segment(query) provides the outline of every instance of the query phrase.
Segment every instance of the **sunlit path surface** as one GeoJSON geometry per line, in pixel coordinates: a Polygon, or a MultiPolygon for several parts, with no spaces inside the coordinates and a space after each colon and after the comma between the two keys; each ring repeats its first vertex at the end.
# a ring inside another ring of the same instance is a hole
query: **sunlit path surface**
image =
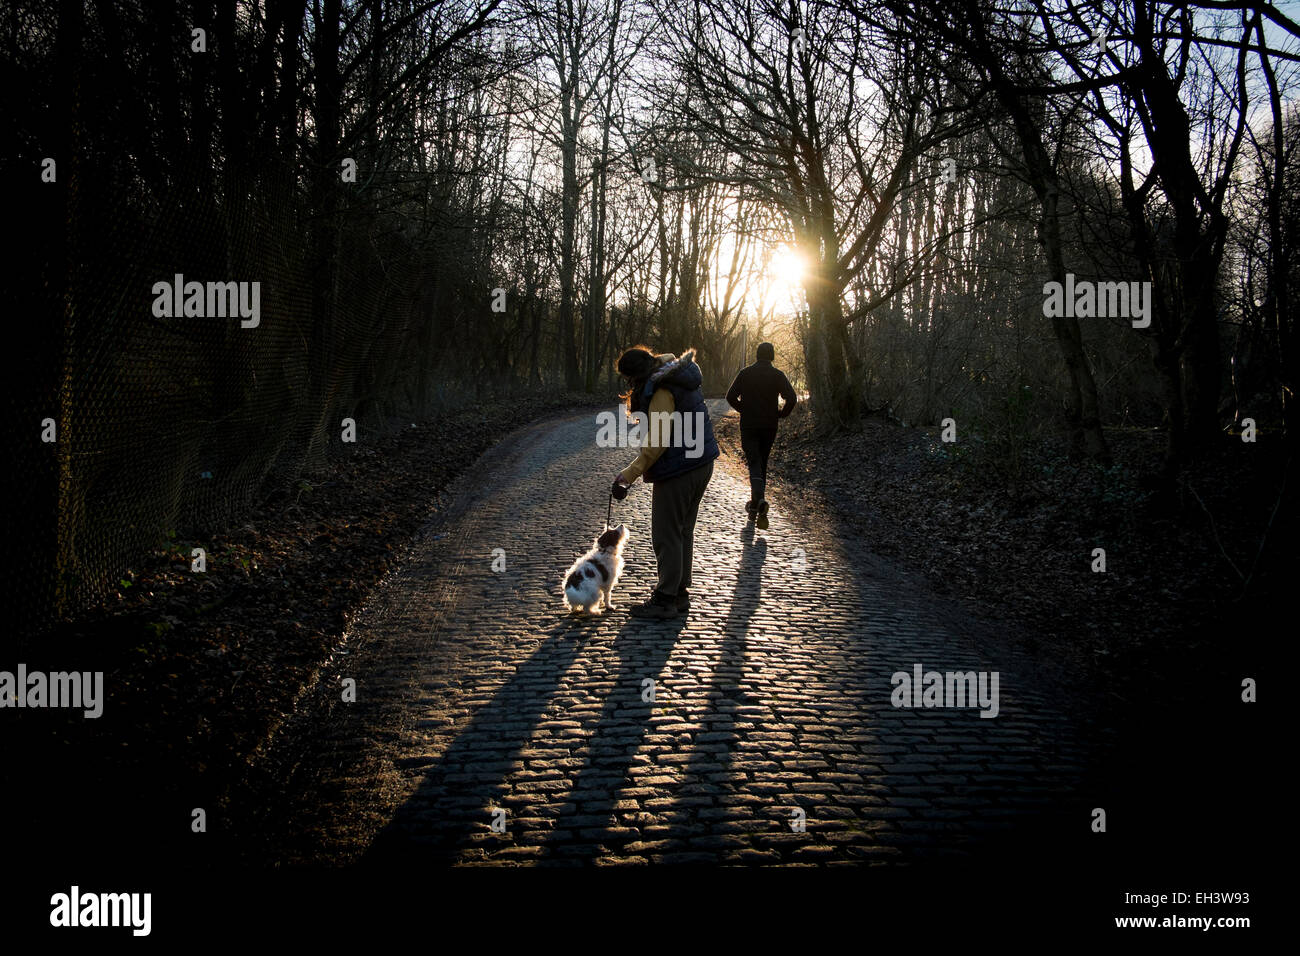
{"type": "Polygon", "coordinates": [[[720,462],[700,512],[691,614],[677,621],[647,622],[625,614],[653,588],[648,489],[639,484],[615,514],[632,529],[627,571],[614,596],[619,609],[593,620],[566,615],[559,597],[559,575],[603,526],[608,479],[629,455],[595,447],[593,414],[537,425],[491,453],[453,493],[454,501],[360,618],[349,640],[354,651],[336,676],[357,678],[359,702],[316,708],[309,721],[317,741],[304,762],[293,804],[271,828],[288,836],[274,852],[287,862],[376,862],[410,858],[449,863],[906,862],[945,857],[983,860],[1023,851],[1048,836],[1059,846],[1087,830],[1085,798],[1072,792],[1083,760],[1079,734],[1032,663],[1008,649],[996,634],[942,611],[935,597],[870,555],[869,542],[844,541],[817,515],[784,513],[777,500],[769,531],[756,531],[743,520],[747,486],[731,464],[720,462]],[[891,675],[919,664],[927,671],[998,673],[997,716],[980,717],[980,706],[895,708],[891,675]],[[492,570],[495,548],[505,549],[505,571],[492,570]]]}

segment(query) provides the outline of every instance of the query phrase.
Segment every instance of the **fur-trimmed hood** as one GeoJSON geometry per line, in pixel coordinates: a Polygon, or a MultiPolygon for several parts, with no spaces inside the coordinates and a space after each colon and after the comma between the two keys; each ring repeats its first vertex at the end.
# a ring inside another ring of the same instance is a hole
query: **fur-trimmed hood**
{"type": "Polygon", "coordinates": [[[700,388],[702,384],[702,372],[694,360],[696,353],[696,349],[687,349],[679,358],[672,353],[664,353],[655,357],[665,363],[654,371],[648,379],[643,393],[648,397],[659,387],[671,381],[680,387],[689,391],[700,388]]]}

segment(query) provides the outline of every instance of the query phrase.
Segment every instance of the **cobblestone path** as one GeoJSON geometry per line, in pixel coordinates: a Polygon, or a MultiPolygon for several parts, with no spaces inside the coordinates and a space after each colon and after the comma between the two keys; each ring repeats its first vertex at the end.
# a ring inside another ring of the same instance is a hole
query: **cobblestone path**
{"type": "Polygon", "coordinates": [[[746,484],[740,462],[720,459],[700,512],[692,609],[687,617],[666,622],[631,619],[625,611],[653,588],[648,488],[639,483],[614,514],[631,528],[627,570],[614,596],[619,608],[593,620],[569,616],[560,602],[560,574],[602,528],[610,478],[632,453],[595,447],[594,411],[525,428],[477,463],[352,628],[342,662],[322,681],[307,720],[313,747],[299,759],[289,819],[269,820],[271,832],[292,834],[272,851],[284,862],[597,863],[908,863],[942,857],[977,860],[1005,857],[1087,832],[1087,800],[1075,792],[1086,743],[1041,667],[992,631],[951,611],[923,586],[872,555],[868,541],[842,540],[834,524],[817,514],[786,514],[777,499],[767,532],[745,525],[746,484]],[[978,708],[893,707],[891,675],[918,664],[926,671],[998,671],[998,716],[983,719],[978,708]],[[340,703],[339,679],[357,680],[357,703],[340,703]],[[505,549],[505,571],[492,570],[495,548],[505,549]]]}

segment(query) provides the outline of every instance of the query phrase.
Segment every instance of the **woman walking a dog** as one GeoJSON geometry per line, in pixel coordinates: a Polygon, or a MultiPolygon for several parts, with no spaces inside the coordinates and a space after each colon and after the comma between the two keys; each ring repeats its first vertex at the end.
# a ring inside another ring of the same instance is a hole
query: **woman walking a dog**
{"type": "Polygon", "coordinates": [[[625,498],[629,486],[639,478],[652,485],[652,542],[658,569],[658,587],[646,603],[629,608],[631,616],[665,618],[687,613],[690,603],[688,590],[692,579],[693,539],[699,507],[719,452],[702,392],[702,374],[691,348],[679,358],[670,353],[657,355],[643,345],[626,350],[617,360],[617,369],[629,385],[624,395],[629,413],[645,412],[652,427],[637,459],[615,477],[611,493],[617,499],[625,498]],[[672,421],[671,434],[666,444],[657,422],[672,421]]]}

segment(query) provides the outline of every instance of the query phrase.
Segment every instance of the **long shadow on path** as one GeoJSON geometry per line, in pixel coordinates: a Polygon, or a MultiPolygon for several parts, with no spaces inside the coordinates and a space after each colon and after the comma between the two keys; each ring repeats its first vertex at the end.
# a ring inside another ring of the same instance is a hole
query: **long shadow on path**
{"type": "Polygon", "coordinates": [[[564,802],[555,812],[554,824],[543,836],[547,861],[590,859],[603,853],[605,845],[626,843],[640,836],[636,829],[619,825],[616,815],[621,795],[639,786],[648,787],[660,782],[658,768],[646,764],[634,765],[636,754],[650,728],[661,694],[662,674],[686,623],[685,617],[661,621],[630,619],[622,625],[611,646],[618,663],[612,675],[614,682],[593,725],[583,762],[574,777],[564,802]]]}
{"type": "MultiPolygon", "coordinates": [[[[608,854],[637,839],[644,842],[637,848],[655,852],[687,851],[710,838],[699,836],[708,824],[696,822],[696,805],[712,805],[715,794],[724,793],[736,742],[735,708],[748,700],[741,690],[746,628],[759,603],[762,565],[766,554],[766,540],[753,541],[753,527],[749,525],[721,639],[720,654],[702,696],[708,715],[685,713],[678,704],[691,681],[663,674],[686,619],[674,621],[672,633],[633,620],[624,626],[614,644],[620,660],[617,685],[606,698],[588,750],[589,762],[578,774],[546,843],[551,856],[580,860],[608,854]],[[656,681],[654,700],[647,698],[646,678],[656,681]],[[629,813],[635,806],[648,808],[639,814],[629,813]]],[[[687,650],[686,659],[696,664],[694,652],[687,650]]]]}
{"type": "Polygon", "coordinates": [[[491,823],[491,808],[501,807],[510,768],[517,766],[538,725],[543,721],[559,683],[577,659],[584,645],[581,622],[570,620],[555,625],[536,650],[501,687],[490,701],[481,707],[428,772],[420,787],[401,807],[377,837],[363,859],[363,864],[378,862],[386,864],[405,857],[419,857],[422,862],[454,857],[491,823]]]}
{"type": "Polygon", "coordinates": [[[662,672],[685,620],[625,622],[603,652],[601,639],[590,629],[597,623],[571,619],[554,626],[537,649],[475,714],[433,765],[415,793],[407,799],[367,851],[362,864],[408,861],[443,863],[480,859],[537,859],[546,854],[540,844],[560,835],[576,841],[597,836],[580,832],[589,821],[607,825],[612,793],[623,782],[623,772],[653,706],[641,701],[641,681],[662,672]],[[612,684],[594,734],[583,725],[581,708],[565,706],[566,693],[579,701],[590,695],[570,684],[608,684],[605,660],[610,649],[617,658],[612,684]],[[560,821],[554,806],[566,789],[573,812],[560,821]],[[494,816],[503,833],[493,831],[494,816]],[[590,751],[581,755],[590,737],[590,751]]]}
{"type": "Polygon", "coordinates": [[[705,835],[717,820],[734,823],[736,817],[748,817],[750,810],[734,805],[736,782],[733,765],[737,757],[740,738],[738,721],[765,711],[760,702],[749,694],[744,681],[744,664],[747,652],[747,635],[751,619],[759,607],[762,590],[762,573],[767,554],[767,540],[761,536],[755,541],[755,527],[748,523],[742,532],[742,549],[736,580],[720,639],[719,652],[702,695],[704,713],[699,715],[699,726],[685,767],[684,782],[674,802],[674,813],[689,820],[674,828],[676,836],[687,836],[693,849],[725,849],[732,838],[724,834],[705,835]]]}

